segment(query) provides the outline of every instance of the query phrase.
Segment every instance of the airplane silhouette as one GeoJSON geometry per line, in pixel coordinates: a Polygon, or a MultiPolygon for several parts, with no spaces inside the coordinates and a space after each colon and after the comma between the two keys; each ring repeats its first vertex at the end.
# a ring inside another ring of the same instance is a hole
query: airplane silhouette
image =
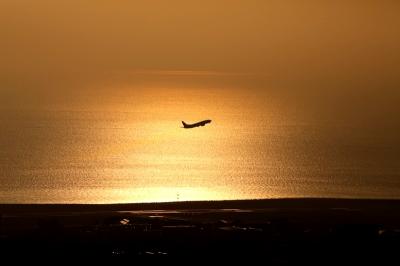
{"type": "Polygon", "coordinates": [[[189,128],[193,128],[201,126],[205,126],[206,124],[211,123],[212,120],[205,120],[192,124],[188,124],[183,121],[182,120],[183,127],[187,129],[189,128]]]}

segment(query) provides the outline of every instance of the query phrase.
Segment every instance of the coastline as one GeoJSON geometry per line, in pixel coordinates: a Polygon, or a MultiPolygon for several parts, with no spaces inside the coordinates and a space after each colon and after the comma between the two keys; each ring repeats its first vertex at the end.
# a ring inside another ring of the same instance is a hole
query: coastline
{"type": "Polygon", "coordinates": [[[230,208],[249,209],[280,208],[284,209],[299,208],[373,208],[400,208],[400,199],[362,199],[340,198],[281,198],[277,199],[265,199],[243,200],[198,201],[155,202],[145,203],[126,203],[104,204],[66,204],[62,203],[58,204],[49,203],[43,204],[42,203],[34,204],[4,203],[0,204],[0,213],[9,213],[40,212],[55,212],[72,211],[77,212],[81,211],[85,212],[108,211],[150,210],[174,210],[178,209],[182,210],[201,209],[223,209],[230,208]]]}
{"type": "Polygon", "coordinates": [[[145,259],[157,257],[199,258],[261,258],[266,262],[281,265],[304,263],[333,264],[348,262],[376,262],[380,264],[391,261],[399,261],[397,250],[400,240],[400,200],[336,199],[305,198],[303,199],[285,199],[218,201],[88,205],[80,204],[0,204],[0,256],[12,258],[27,256],[40,261],[62,257],[75,258],[123,260],[135,258],[145,259]]]}

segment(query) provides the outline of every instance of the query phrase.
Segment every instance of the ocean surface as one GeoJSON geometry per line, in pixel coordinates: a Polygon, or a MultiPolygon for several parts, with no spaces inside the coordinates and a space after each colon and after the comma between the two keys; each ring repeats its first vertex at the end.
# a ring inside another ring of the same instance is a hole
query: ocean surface
{"type": "Polygon", "coordinates": [[[0,108],[0,203],[113,203],[274,198],[301,197],[376,198],[400,198],[400,157],[398,135],[390,131],[388,126],[369,125],[314,112],[307,107],[295,106],[281,97],[243,89],[212,88],[167,88],[159,86],[138,89],[126,87],[113,90],[93,90],[69,97],[52,98],[32,105],[15,103],[0,108]],[[190,123],[205,119],[212,119],[212,123],[202,127],[183,130],[181,120],[190,123]]]}

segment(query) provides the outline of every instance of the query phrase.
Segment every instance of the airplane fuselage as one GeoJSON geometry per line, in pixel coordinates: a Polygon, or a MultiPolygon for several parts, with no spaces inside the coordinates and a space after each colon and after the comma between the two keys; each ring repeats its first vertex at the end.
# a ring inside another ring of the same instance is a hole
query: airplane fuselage
{"type": "Polygon", "coordinates": [[[193,128],[197,127],[204,126],[209,123],[211,123],[212,120],[205,120],[192,124],[188,124],[183,121],[182,122],[184,128],[193,128]]]}

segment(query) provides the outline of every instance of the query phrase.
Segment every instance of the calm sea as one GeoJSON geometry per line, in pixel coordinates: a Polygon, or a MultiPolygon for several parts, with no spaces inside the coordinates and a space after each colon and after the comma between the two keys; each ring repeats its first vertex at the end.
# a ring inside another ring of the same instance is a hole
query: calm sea
{"type": "Polygon", "coordinates": [[[290,102],[279,101],[273,97],[254,91],[219,88],[168,88],[158,87],[137,89],[128,87],[118,90],[93,91],[65,99],[55,99],[42,104],[7,107],[0,110],[0,203],[109,203],[270,198],[297,197],[400,198],[400,156],[397,136],[387,136],[386,129],[338,120],[313,119],[306,107],[291,108],[290,102]],[[212,119],[212,124],[194,129],[182,129],[181,121],[196,122],[204,119],[212,119]]]}

